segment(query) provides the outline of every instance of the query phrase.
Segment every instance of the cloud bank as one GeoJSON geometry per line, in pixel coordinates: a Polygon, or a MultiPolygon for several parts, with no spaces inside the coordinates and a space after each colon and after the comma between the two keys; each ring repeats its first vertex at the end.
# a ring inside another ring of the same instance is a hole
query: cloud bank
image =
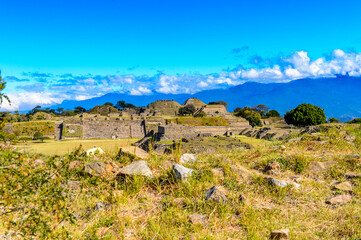
{"type": "MultiPolygon", "coordinates": [[[[0,111],[28,110],[37,105],[48,106],[72,99],[79,100],[83,100],[113,92],[117,92],[126,93],[132,95],[147,95],[155,93],[175,94],[186,93],[194,93],[199,91],[220,88],[225,88],[241,84],[248,81],[264,83],[279,82],[286,82],[302,78],[311,78],[332,77],[338,74],[354,76],[361,76],[361,53],[351,52],[346,52],[340,49],[336,49],[323,57],[316,59],[311,59],[306,51],[297,51],[287,56],[282,56],[271,59],[266,59],[260,56],[252,56],[249,60],[250,65],[246,67],[241,66],[216,73],[203,75],[199,74],[191,74],[168,75],[161,73],[154,76],[116,75],[78,75],[68,74],[56,75],[49,73],[24,73],[20,76],[6,76],[4,78],[8,85],[16,86],[16,91],[6,93],[11,99],[12,104],[10,105],[5,102],[0,106],[0,111]]],[[[239,54],[247,49],[241,48],[232,50],[235,54],[239,54]]]]}

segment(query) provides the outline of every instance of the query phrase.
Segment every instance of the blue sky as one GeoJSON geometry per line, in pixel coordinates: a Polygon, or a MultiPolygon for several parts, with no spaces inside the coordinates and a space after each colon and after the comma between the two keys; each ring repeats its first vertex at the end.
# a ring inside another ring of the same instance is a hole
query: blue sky
{"type": "Polygon", "coordinates": [[[13,100],[12,106],[3,104],[2,108],[12,110],[29,108],[37,104],[48,105],[60,102],[65,99],[84,99],[115,91],[119,91],[137,95],[155,92],[172,93],[190,92],[221,87],[228,87],[248,81],[271,82],[282,82],[304,77],[317,77],[349,72],[356,76],[360,74],[361,59],[361,32],[359,28],[361,21],[361,1],[353,0],[336,1],[334,0],[320,1],[272,0],[234,1],[228,0],[217,1],[209,0],[194,1],[184,0],[123,1],[117,0],[88,1],[76,0],[55,0],[51,1],[39,0],[0,0],[0,69],[8,84],[6,91],[13,100]]]}

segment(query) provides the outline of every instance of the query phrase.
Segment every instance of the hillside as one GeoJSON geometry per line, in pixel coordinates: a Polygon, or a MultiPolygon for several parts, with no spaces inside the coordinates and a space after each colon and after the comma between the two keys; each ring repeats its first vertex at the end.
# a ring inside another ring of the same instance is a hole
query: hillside
{"type": "Polygon", "coordinates": [[[79,105],[88,109],[106,102],[116,102],[119,100],[124,100],[137,106],[145,106],[156,100],[173,100],[181,104],[189,98],[194,97],[199,99],[205,103],[222,100],[228,102],[228,108],[231,112],[235,107],[252,106],[259,104],[266,104],[272,109],[276,109],[282,114],[302,103],[311,103],[319,106],[324,109],[327,116],[332,117],[340,118],[344,120],[348,120],[354,117],[361,117],[361,99],[359,96],[361,89],[361,77],[338,77],[336,78],[302,79],[293,81],[286,83],[272,83],[266,84],[250,82],[227,89],[218,89],[199,92],[193,95],[185,94],[173,95],[175,94],[164,94],[154,93],[153,95],[135,96],[126,94],[110,93],[103,96],[82,101],[64,101],[62,104],[53,106],[53,108],[62,107],[70,110],[79,105]]]}
{"type": "Polygon", "coordinates": [[[360,239],[360,199],[361,193],[360,146],[361,134],[359,125],[343,124],[317,132],[296,135],[282,141],[267,141],[243,136],[210,138],[197,138],[178,144],[179,148],[161,156],[151,153],[147,161],[141,161],[130,154],[118,154],[110,151],[103,154],[87,155],[81,147],[64,156],[47,156],[29,153],[0,144],[0,187],[1,205],[0,238],[11,239],[190,239],[360,239]]]}

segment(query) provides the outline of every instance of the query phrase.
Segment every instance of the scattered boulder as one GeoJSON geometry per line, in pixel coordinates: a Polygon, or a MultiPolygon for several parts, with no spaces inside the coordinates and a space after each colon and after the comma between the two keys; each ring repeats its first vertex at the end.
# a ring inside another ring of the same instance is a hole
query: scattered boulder
{"type": "Polygon", "coordinates": [[[82,168],[84,169],[82,170],[91,175],[98,176],[112,176],[116,174],[119,170],[118,166],[114,163],[110,162],[96,162],[87,164],[82,168]]]}
{"type": "Polygon", "coordinates": [[[263,172],[267,174],[274,175],[279,173],[280,171],[280,166],[279,162],[275,161],[271,161],[273,162],[268,163],[266,167],[264,168],[263,172]]]}
{"type": "Polygon", "coordinates": [[[349,192],[353,190],[352,184],[350,182],[346,181],[347,182],[338,182],[333,185],[334,188],[339,190],[348,191],[349,191],[349,192]]]}
{"type": "Polygon", "coordinates": [[[189,218],[190,222],[195,225],[203,225],[203,226],[207,225],[208,221],[208,217],[205,215],[194,213],[196,214],[192,214],[189,218]]]}
{"type": "Polygon", "coordinates": [[[288,239],[289,237],[289,229],[281,229],[279,230],[275,230],[271,232],[271,239],[288,239]]]}
{"type": "Polygon", "coordinates": [[[337,163],[334,161],[320,162],[312,161],[314,162],[310,162],[309,167],[309,169],[313,172],[318,172],[326,170],[331,167],[335,165],[337,163]]]}
{"type": "Polygon", "coordinates": [[[227,201],[227,197],[223,190],[220,189],[215,186],[213,186],[213,187],[207,190],[206,193],[206,200],[210,200],[218,203],[222,202],[226,202],[227,201]]]}
{"type": "Polygon", "coordinates": [[[129,146],[131,147],[122,147],[119,151],[118,156],[124,156],[131,157],[131,159],[139,158],[140,159],[148,159],[149,157],[149,153],[148,153],[144,150],[138,147],[134,146],[129,146]]]}
{"type": "Polygon", "coordinates": [[[292,185],[293,187],[297,188],[301,187],[299,186],[301,185],[294,182],[285,180],[280,180],[275,178],[269,177],[265,177],[264,180],[275,186],[283,188],[289,186],[287,185],[292,185]]]}
{"type": "Polygon", "coordinates": [[[189,154],[185,153],[187,154],[183,154],[180,159],[180,163],[183,164],[196,162],[198,160],[196,155],[194,154],[189,154]]]}
{"type": "Polygon", "coordinates": [[[120,170],[118,175],[128,175],[130,176],[139,175],[152,178],[153,176],[152,172],[148,166],[147,162],[145,161],[136,161],[125,167],[120,170]]]}
{"type": "Polygon", "coordinates": [[[347,194],[341,194],[343,195],[339,195],[335,197],[333,197],[326,201],[327,204],[330,204],[335,205],[347,203],[351,201],[352,197],[351,195],[347,194]]]}
{"type": "Polygon", "coordinates": [[[86,151],[87,156],[95,155],[99,155],[104,153],[104,151],[99,147],[93,146],[95,147],[86,151]]]}
{"type": "Polygon", "coordinates": [[[173,170],[175,174],[176,179],[179,180],[183,181],[187,181],[188,178],[193,174],[194,170],[189,168],[187,168],[181,165],[175,164],[173,166],[173,170]]]}

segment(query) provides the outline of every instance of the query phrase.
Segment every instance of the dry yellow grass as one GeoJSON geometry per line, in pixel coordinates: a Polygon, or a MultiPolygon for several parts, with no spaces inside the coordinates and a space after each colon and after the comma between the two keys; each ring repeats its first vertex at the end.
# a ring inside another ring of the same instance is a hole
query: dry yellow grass
{"type": "Polygon", "coordinates": [[[121,147],[129,147],[133,143],[140,139],[121,139],[117,140],[105,139],[82,139],[80,140],[63,140],[59,141],[51,140],[46,140],[43,142],[35,142],[19,143],[15,145],[18,150],[24,152],[29,152],[47,155],[62,155],[67,154],[71,152],[80,145],[85,149],[89,149],[94,147],[94,146],[102,148],[106,152],[111,153],[115,153],[121,147]]]}

